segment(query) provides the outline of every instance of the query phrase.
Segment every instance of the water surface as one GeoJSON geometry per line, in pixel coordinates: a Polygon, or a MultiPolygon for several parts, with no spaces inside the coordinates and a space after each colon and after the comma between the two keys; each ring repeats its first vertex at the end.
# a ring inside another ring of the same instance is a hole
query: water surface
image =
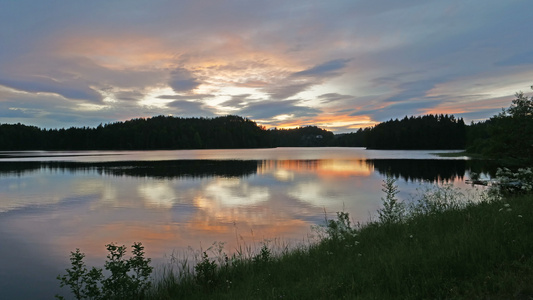
{"type": "Polygon", "coordinates": [[[376,213],[383,195],[381,183],[387,173],[397,176],[401,199],[411,199],[421,185],[447,181],[467,189],[464,179],[472,169],[479,173],[490,169],[486,164],[464,158],[444,159],[434,155],[435,151],[381,151],[358,148],[278,148],[268,149],[158,151],[0,152],[0,282],[0,298],[16,298],[49,299],[59,291],[56,276],[68,266],[68,253],[78,248],[87,255],[87,263],[101,265],[106,255],[104,245],[113,242],[129,245],[138,240],[145,245],[147,256],[152,258],[155,265],[164,263],[173,250],[208,248],[215,241],[226,242],[225,250],[230,253],[240,246],[257,244],[266,239],[292,244],[306,241],[312,224],[323,224],[325,213],[332,218],[337,211],[347,210],[355,221],[365,222],[376,213]]]}

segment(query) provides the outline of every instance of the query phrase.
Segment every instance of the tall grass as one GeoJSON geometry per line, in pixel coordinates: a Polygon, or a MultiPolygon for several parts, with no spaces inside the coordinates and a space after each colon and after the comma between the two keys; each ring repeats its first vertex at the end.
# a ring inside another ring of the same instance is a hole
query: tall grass
{"type": "MultiPolygon", "coordinates": [[[[409,206],[403,206],[402,218],[397,217],[398,210],[384,205],[385,209],[395,214],[393,220],[384,216],[383,220],[353,227],[347,214],[340,212],[336,220],[328,220],[319,230],[323,237],[320,241],[274,255],[268,246],[264,245],[253,255],[244,258],[239,254],[228,257],[220,251],[221,256],[210,257],[206,251],[200,261],[196,262],[194,270],[186,267],[176,270],[169,267],[155,284],[149,299],[511,299],[533,299],[533,195],[508,196],[497,198],[480,195],[475,199],[465,199],[463,194],[447,185],[424,193],[422,198],[409,206]]],[[[382,200],[400,205],[393,192],[382,200]]],[[[395,186],[388,182],[389,188],[395,186]]]]}

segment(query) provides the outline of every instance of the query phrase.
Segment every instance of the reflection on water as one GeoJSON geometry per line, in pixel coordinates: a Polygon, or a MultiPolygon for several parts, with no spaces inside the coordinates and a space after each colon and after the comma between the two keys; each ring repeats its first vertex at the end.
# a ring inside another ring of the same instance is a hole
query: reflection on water
{"type": "Polygon", "coordinates": [[[89,264],[101,264],[106,255],[104,245],[111,242],[129,245],[140,240],[146,247],[147,256],[153,258],[156,265],[175,249],[208,247],[214,241],[227,242],[225,251],[232,252],[240,245],[257,243],[265,239],[279,238],[294,243],[305,240],[311,225],[323,223],[325,210],[332,218],[335,211],[345,210],[357,221],[365,222],[380,206],[382,180],[387,173],[402,179],[398,183],[401,197],[406,198],[418,186],[417,181],[448,181],[460,184],[474,166],[472,161],[458,160],[430,160],[425,152],[404,152],[405,160],[398,159],[401,152],[365,152],[361,149],[329,149],[329,154],[323,149],[293,149],[279,149],[279,157],[275,157],[275,150],[256,150],[223,150],[217,160],[216,150],[183,153],[166,151],[161,154],[166,160],[154,160],[158,153],[150,151],[144,159],[140,152],[112,154],[123,159],[97,161],[93,156],[70,156],[60,161],[56,155],[53,160],[31,158],[8,162],[0,160],[0,281],[0,291],[7,297],[48,299],[59,289],[55,277],[68,265],[68,253],[76,248],[86,252],[89,264]],[[369,153],[374,153],[377,159],[368,158],[369,153]],[[288,159],[298,157],[299,152],[303,159],[288,159]],[[26,288],[29,282],[33,284],[31,289],[26,288]],[[183,155],[195,159],[181,159],[183,155]]]}
{"type": "Polygon", "coordinates": [[[231,160],[168,160],[166,161],[126,161],[104,162],[82,162],[60,161],[32,161],[4,162],[0,163],[0,176],[4,175],[23,175],[26,173],[37,172],[45,169],[56,172],[80,173],[85,172],[96,172],[101,175],[130,176],[160,178],[201,177],[217,176],[226,177],[236,176],[239,177],[257,172],[257,162],[253,161],[231,160]]]}

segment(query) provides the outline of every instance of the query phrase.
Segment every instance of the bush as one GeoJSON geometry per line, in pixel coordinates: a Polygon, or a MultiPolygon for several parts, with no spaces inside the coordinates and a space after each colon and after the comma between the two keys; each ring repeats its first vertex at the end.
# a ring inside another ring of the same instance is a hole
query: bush
{"type": "MultiPolygon", "coordinates": [[[[60,287],[69,286],[76,299],[92,299],[96,300],[105,299],[143,299],[146,291],[150,288],[151,284],[149,278],[153,268],[149,265],[152,259],[144,257],[144,248],[141,243],[134,243],[132,246],[132,257],[125,259],[126,249],[125,245],[119,246],[112,243],[105,246],[109,252],[104,267],[111,274],[106,278],[103,274],[103,269],[93,267],[89,270],[86,266],[83,260],[86,255],[78,249],[71,253],[70,259],[72,267],[66,270],[67,274],[56,277],[60,282],[60,287]]],[[[62,296],[56,295],[56,299],[66,299],[62,296]]]]}

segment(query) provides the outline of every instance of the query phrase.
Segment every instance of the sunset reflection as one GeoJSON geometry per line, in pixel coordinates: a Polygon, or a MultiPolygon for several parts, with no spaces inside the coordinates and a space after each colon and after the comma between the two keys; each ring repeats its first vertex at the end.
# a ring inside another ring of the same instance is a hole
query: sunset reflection
{"type": "Polygon", "coordinates": [[[289,180],[294,178],[293,172],[302,173],[312,173],[322,177],[338,177],[361,176],[369,176],[373,173],[373,168],[363,160],[311,160],[307,161],[299,160],[263,161],[261,167],[261,171],[264,173],[272,173],[277,178],[283,180],[289,180]]]}

